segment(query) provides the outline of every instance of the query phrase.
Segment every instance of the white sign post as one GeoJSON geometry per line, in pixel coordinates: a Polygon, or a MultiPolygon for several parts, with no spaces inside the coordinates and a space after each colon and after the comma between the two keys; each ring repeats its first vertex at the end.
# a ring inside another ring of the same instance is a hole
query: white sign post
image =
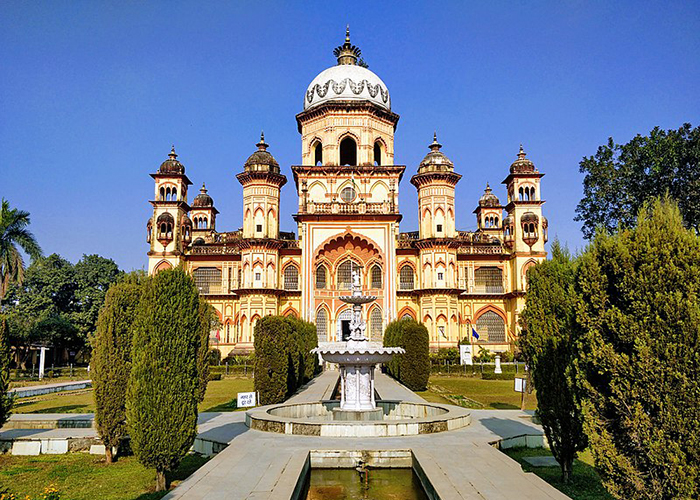
{"type": "Polygon", "coordinates": [[[460,356],[460,365],[473,365],[472,353],[473,354],[471,345],[459,344],[460,356]]]}
{"type": "Polygon", "coordinates": [[[39,378],[41,381],[44,377],[45,361],[45,353],[47,349],[47,348],[42,346],[40,349],[39,373],[39,378]]]}
{"type": "Polygon", "coordinates": [[[527,385],[526,379],[522,378],[514,378],[514,390],[521,393],[521,410],[525,409],[524,408],[525,396],[527,385]]]}
{"type": "Polygon", "coordinates": [[[256,406],[256,392],[247,392],[245,393],[237,393],[237,407],[240,408],[248,407],[252,407],[256,406]]]}

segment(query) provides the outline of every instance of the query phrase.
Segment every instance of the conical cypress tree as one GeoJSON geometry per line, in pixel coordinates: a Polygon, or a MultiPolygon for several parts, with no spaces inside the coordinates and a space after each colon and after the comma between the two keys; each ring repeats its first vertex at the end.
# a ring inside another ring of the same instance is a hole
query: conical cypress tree
{"type": "Polygon", "coordinates": [[[139,461],[145,466],[155,468],[157,475],[156,490],[161,491],[167,488],[166,473],[176,468],[193,443],[196,436],[197,426],[197,407],[200,385],[198,362],[201,347],[201,314],[199,294],[191,277],[179,268],[160,272],[146,281],[136,313],[132,346],[132,367],[128,386],[127,419],[132,448],[139,461]]]}
{"type": "Polygon", "coordinates": [[[9,333],[6,319],[0,315],[0,428],[7,421],[11,413],[13,400],[8,393],[10,381],[10,366],[11,356],[9,342],[9,333]]]}
{"type": "Polygon", "coordinates": [[[136,276],[125,281],[111,286],[106,295],[104,304],[99,314],[96,333],[93,343],[92,365],[93,369],[92,376],[96,409],[95,421],[98,432],[105,446],[106,461],[110,464],[113,460],[112,449],[118,447],[120,441],[126,433],[126,393],[131,365],[132,327],[136,309],[140,299],[141,286],[136,276]]]}

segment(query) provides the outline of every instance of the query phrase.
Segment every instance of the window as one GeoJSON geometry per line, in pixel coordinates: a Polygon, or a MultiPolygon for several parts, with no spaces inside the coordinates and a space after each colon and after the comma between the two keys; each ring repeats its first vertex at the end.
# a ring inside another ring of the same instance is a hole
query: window
{"type": "Polygon", "coordinates": [[[414,290],[414,274],[413,270],[411,266],[406,264],[400,268],[399,283],[399,288],[402,290],[414,290]]]}
{"type": "Polygon", "coordinates": [[[370,340],[375,342],[379,342],[382,340],[383,326],[383,322],[382,313],[379,307],[375,307],[372,311],[370,317],[370,340]]]}
{"type": "Polygon", "coordinates": [[[212,293],[221,293],[222,272],[220,269],[212,267],[201,267],[194,270],[193,274],[195,285],[201,293],[205,294],[212,293]]]}
{"type": "Polygon", "coordinates": [[[342,200],[343,201],[347,203],[353,201],[356,195],[355,189],[352,187],[345,187],[341,192],[340,196],[342,200]]]}
{"type": "Polygon", "coordinates": [[[340,144],[340,165],[357,165],[357,147],[356,143],[353,138],[349,137],[345,137],[340,144]]]}
{"type": "Polygon", "coordinates": [[[401,318],[401,320],[410,320],[414,318],[408,313],[404,313],[401,318]]]}
{"type": "Polygon", "coordinates": [[[437,274],[437,278],[440,282],[441,281],[444,279],[444,273],[442,272],[438,272],[437,274]]]}
{"type": "Polygon", "coordinates": [[[371,277],[371,288],[378,289],[382,288],[382,268],[378,265],[372,266],[371,277]]]}
{"type": "Polygon", "coordinates": [[[239,267],[237,274],[238,289],[239,287],[240,289],[243,285],[242,280],[242,271],[239,267]]]}
{"type": "Polygon", "coordinates": [[[440,336],[441,337],[446,339],[447,338],[445,334],[445,326],[444,326],[440,325],[442,326],[438,326],[438,333],[440,336]]]}
{"type": "Polygon", "coordinates": [[[501,316],[492,311],[487,311],[478,318],[476,324],[476,329],[480,337],[479,340],[491,342],[506,342],[505,327],[505,323],[501,316]]]}
{"type": "Polygon", "coordinates": [[[475,293],[503,293],[503,271],[497,267],[480,267],[474,271],[475,289],[475,293]]]}
{"type": "Polygon", "coordinates": [[[316,289],[325,289],[327,285],[327,274],[326,267],[321,264],[316,267],[316,289]]]}
{"type": "Polygon", "coordinates": [[[443,230],[443,225],[441,224],[437,224],[437,225],[436,229],[438,233],[442,232],[443,230]]]}
{"type": "Polygon", "coordinates": [[[328,328],[328,312],[324,309],[319,309],[319,310],[316,316],[316,326],[318,343],[327,342],[328,340],[327,336],[328,328]]]}
{"type": "Polygon", "coordinates": [[[256,227],[256,232],[261,233],[263,229],[262,228],[262,224],[257,224],[256,227]]]}
{"type": "Polygon", "coordinates": [[[381,147],[379,142],[375,142],[374,147],[374,165],[381,166],[381,147]]]}
{"type": "Polygon", "coordinates": [[[261,274],[260,272],[256,272],[255,275],[255,279],[256,281],[260,281],[261,279],[261,274]]]}
{"type": "Polygon", "coordinates": [[[314,150],[314,164],[317,165],[321,165],[323,164],[323,160],[322,155],[323,157],[322,149],[322,145],[320,142],[315,145],[314,150]]]}
{"type": "Polygon", "coordinates": [[[293,265],[288,265],[284,270],[284,290],[298,290],[298,272],[297,268],[293,265]]]}
{"type": "Polygon", "coordinates": [[[338,266],[337,271],[337,288],[341,290],[348,290],[352,289],[352,272],[354,267],[354,262],[350,260],[346,260],[338,266]]]}

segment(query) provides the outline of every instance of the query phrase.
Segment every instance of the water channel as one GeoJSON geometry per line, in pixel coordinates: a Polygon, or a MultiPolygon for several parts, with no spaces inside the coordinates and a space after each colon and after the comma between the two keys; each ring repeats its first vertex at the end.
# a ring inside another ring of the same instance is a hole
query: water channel
{"type": "Polygon", "coordinates": [[[354,469],[311,469],[307,494],[304,500],[428,500],[420,482],[413,469],[407,468],[377,468],[361,473],[354,469]]]}

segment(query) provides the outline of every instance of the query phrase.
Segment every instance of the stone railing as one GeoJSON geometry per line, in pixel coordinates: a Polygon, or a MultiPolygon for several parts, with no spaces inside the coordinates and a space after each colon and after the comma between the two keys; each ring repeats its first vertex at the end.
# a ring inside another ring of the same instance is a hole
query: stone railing
{"type": "Polygon", "coordinates": [[[194,245],[189,248],[188,252],[192,255],[236,255],[240,254],[240,250],[236,247],[214,246],[198,245],[194,245]]]}
{"type": "Polygon", "coordinates": [[[347,203],[335,201],[336,202],[307,202],[306,214],[335,214],[350,215],[373,214],[387,214],[392,213],[390,210],[390,204],[387,202],[371,203],[363,201],[351,203],[347,203]]]}

